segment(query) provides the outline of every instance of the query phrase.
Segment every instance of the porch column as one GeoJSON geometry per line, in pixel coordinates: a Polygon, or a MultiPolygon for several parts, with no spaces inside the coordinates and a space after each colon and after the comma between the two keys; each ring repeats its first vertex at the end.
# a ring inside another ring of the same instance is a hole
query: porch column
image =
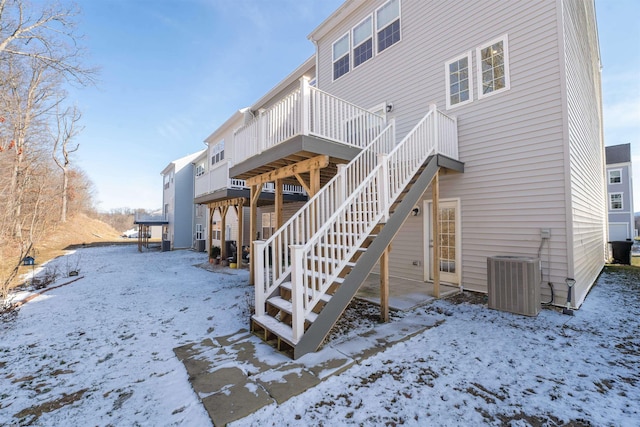
{"type": "Polygon", "coordinates": [[[440,235],[438,215],[439,215],[439,171],[437,171],[432,182],[432,219],[433,241],[433,290],[435,298],[440,298],[440,250],[439,252],[440,244],[440,235]]]}

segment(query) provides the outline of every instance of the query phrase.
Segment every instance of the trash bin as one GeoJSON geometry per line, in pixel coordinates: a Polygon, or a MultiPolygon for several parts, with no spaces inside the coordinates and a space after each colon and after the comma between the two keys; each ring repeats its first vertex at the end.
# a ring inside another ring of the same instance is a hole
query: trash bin
{"type": "Polygon", "coordinates": [[[163,240],[162,243],[162,249],[161,247],[162,252],[170,251],[171,249],[171,242],[168,240],[163,240]]]}
{"type": "Polygon", "coordinates": [[[613,263],[620,264],[631,265],[631,248],[634,241],[628,240],[626,241],[613,241],[608,243],[611,245],[612,253],[613,263]]]}
{"type": "Polygon", "coordinates": [[[204,240],[197,240],[196,243],[197,243],[196,247],[198,252],[205,252],[206,248],[206,241],[204,240]]]}

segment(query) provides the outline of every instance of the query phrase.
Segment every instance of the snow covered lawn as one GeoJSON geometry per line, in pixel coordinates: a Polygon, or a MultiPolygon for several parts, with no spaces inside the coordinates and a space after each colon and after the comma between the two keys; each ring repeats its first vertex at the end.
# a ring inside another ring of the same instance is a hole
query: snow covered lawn
{"type": "MultiPolygon", "coordinates": [[[[235,425],[541,425],[640,425],[640,273],[616,270],[604,273],[575,317],[564,316],[553,310],[545,310],[535,319],[489,310],[485,305],[440,301],[402,315],[441,319],[440,325],[390,348],[278,406],[265,407],[235,425]]],[[[248,311],[253,292],[247,284],[247,272],[227,269],[214,273],[193,266],[206,261],[206,255],[187,251],[139,254],[135,246],[82,249],[70,257],[80,257],[81,280],[48,292],[24,305],[15,319],[0,324],[0,425],[27,424],[47,426],[166,425],[210,426],[210,420],[188,382],[186,371],[171,349],[208,337],[230,334],[248,326],[248,311]]],[[[64,270],[66,259],[52,261],[64,270]]],[[[57,280],[54,286],[71,280],[67,278],[57,280]]]]}

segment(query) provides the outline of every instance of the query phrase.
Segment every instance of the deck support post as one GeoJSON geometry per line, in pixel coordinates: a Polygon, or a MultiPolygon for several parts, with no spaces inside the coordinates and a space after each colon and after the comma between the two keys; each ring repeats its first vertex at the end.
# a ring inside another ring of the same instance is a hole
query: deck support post
{"type": "MultiPolygon", "coordinates": [[[[259,196],[262,188],[262,184],[250,185],[250,241],[252,242],[257,239],[257,205],[259,196]]],[[[253,243],[250,246],[250,266],[249,285],[255,285],[255,269],[256,257],[254,256],[256,252],[253,243]]]]}
{"type": "Polygon", "coordinates": [[[237,245],[236,249],[237,251],[236,268],[239,269],[242,267],[243,245],[243,240],[244,214],[243,210],[244,204],[244,199],[239,199],[237,207],[236,205],[238,224],[238,232],[237,245]]]}
{"type": "Polygon", "coordinates": [[[381,321],[385,323],[389,321],[389,255],[391,248],[390,243],[385,249],[380,258],[380,308],[381,312],[380,315],[381,321]]]}
{"type": "Polygon", "coordinates": [[[211,257],[211,249],[213,246],[212,242],[213,238],[213,220],[215,209],[210,205],[208,205],[208,215],[209,213],[208,222],[208,248],[206,248],[209,257],[211,257]]]}
{"type": "Polygon", "coordinates": [[[435,298],[440,298],[440,245],[439,212],[439,171],[437,171],[432,182],[432,215],[433,249],[433,292],[435,298]]]}
{"type": "Polygon", "coordinates": [[[226,238],[227,240],[226,231],[226,217],[228,210],[228,206],[224,206],[220,208],[221,212],[221,239],[220,237],[221,243],[221,258],[224,262],[228,256],[226,252],[226,238]]]}

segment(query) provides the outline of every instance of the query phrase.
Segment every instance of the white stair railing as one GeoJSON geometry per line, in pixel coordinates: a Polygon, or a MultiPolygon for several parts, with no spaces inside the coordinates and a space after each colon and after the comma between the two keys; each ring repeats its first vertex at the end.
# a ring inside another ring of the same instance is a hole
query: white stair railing
{"type": "Polygon", "coordinates": [[[255,306],[257,315],[264,314],[266,300],[284,280],[288,277],[291,272],[292,247],[307,242],[316,232],[340,207],[348,197],[366,178],[377,165],[377,157],[379,153],[387,153],[392,150],[395,145],[395,125],[393,120],[376,138],[347,165],[339,165],[338,174],[331,180],[267,240],[254,242],[255,282],[255,306]]]}
{"type": "Polygon", "coordinates": [[[243,161],[298,135],[311,135],[361,148],[368,146],[378,135],[384,126],[384,118],[365,109],[310,86],[308,78],[302,78],[298,88],[270,107],[259,112],[258,116],[235,132],[232,147],[232,156],[235,166],[243,161]]]}
{"type": "Polygon", "coordinates": [[[350,192],[344,203],[325,221],[316,233],[303,244],[293,246],[291,262],[292,266],[292,317],[293,341],[297,342],[303,336],[305,319],[334,282],[349,260],[354,256],[376,225],[389,216],[388,209],[430,155],[438,154],[439,147],[445,147],[447,152],[442,154],[450,156],[453,145],[457,145],[456,120],[440,113],[433,104],[429,112],[399,144],[388,154],[383,154],[378,157],[378,164],[359,185],[354,191],[350,192]],[[441,141],[441,136],[455,139],[451,141],[441,141]]]}

